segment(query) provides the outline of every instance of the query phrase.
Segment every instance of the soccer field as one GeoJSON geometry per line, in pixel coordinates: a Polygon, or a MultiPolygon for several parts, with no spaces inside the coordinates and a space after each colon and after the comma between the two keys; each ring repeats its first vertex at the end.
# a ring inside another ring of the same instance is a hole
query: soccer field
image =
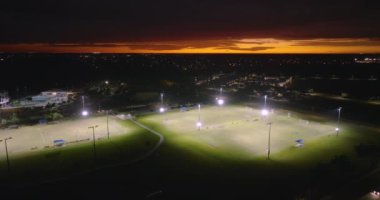
{"type": "Polygon", "coordinates": [[[152,124],[158,124],[166,130],[172,133],[179,140],[189,140],[198,141],[214,149],[227,150],[243,153],[247,153],[250,155],[263,155],[267,154],[269,129],[268,123],[272,122],[271,133],[271,152],[275,153],[285,149],[296,145],[296,140],[300,139],[304,140],[304,145],[313,140],[325,136],[335,134],[335,126],[332,124],[314,121],[310,121],[299,118],[296,114],[285,111],[271,111],[267,117],[263,117],[260,110],[242,106],[208,106],[201,109],[200,115],[202,126],[199,131],[196,126],[198,118],[198,109],[182,112],[176,111],[143,117],[143,121],[152,124]]]}
{"type": "MultiPolygon", "coordinates": [[[[8,149],[10,154],[16,154],[54,147],[54,140],[64,140],[66,145],[80,143],[92,140],[92,129],[89,129],[90,126],[99,125],[95,130],[95,135],[97,140],[107,137],[107,119],[104,117],[94,117],[69,120],[60,122],[53,124],[28,126],[24,126],[17,129],[12,129],[0,130],[0,139],[10,137],[14,138],[12,140],[8,140],[8,149]]],[[[110,136],[114,136],[128,133],[133,131],[134,127],[130,126],[124,126],[120,124],[118,119],[113,117],[109,117],[109,126],[110,136]]],[[[2,152],[0,156],[1,157],[5,156],[2,152]]]]}

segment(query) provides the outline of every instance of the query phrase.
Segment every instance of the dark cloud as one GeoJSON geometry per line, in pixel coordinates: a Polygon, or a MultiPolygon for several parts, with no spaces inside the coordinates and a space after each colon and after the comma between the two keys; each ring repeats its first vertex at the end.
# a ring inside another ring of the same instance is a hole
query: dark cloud
{"type": "Polygon", "coordinates": [[[266,50],[273,49],[276,47],[263,46],[259,46],[261,47],[253,47],[247,48],[231,47],[225,49],[228,50],[232,50],[245,51],[250,52],[261,51],[266,50]]]}
{"type": "Polygon", "coordinates": [[[52,44],[47,44],[43,46],[56,47],[75,47],[79,48],[86,47],[129,47],[125,44],[121,44],[109,43],[77,43],[73,44],[61,43],[50,43],[52,44]]]}
{"type": "MultiPolygon", "coordinates": [[[[235,48],[235,40],[230,41],[224,40],[217,40],[203,41],[191,40],[189,41],[178,41],[174,43],[172,42],[167,42],[163,41],[159,42],[140,42],[118,43],[60,43],[38,44],[41,46],[47,47],[68,48],[66,47],[75,48],[82,48],[87,47],[96,48],[98,47],[103,48],[107,48],[124,47],[130,50],[178,50],[186,48],[209,48],[216,47],[220,49],[224,49],[232,47],[235,48]]],[[[249,44],[255,44],[253,41],[249,44]]]]}
{"type": "Polygon", "coordinates": [[[188,45],[183,45],[165,44],[137,44],[133,45],[131,44],[126,46],[131,50],[179,50],[188,47],[188,45]]]}
{"type": "MultiPolygon", "coordinates": [[[[312,38],[372,38],[380,36],[380,2],[367,0],[332,0],[328,1],[302,0],[285,1],[251,0],[106,0],[53,0],[14,0],[3,2],[0,7],[0,44],[13,43],[103,43],[126,42],[167,41],[223,39],[258,38],[289,38],[293,39],[312,38]]],[[[166,48],[174,49],[181,47],[170,45],[166,48]]]]}
{"type": "Polygon", "coordinates": [[[293,45],[290,46],[380,46],[380,42],[379,39],[373,38],[375,39],[345,39],[336,40],[334,39],[317,40],[299,41],[295,41],[293,45]]]}

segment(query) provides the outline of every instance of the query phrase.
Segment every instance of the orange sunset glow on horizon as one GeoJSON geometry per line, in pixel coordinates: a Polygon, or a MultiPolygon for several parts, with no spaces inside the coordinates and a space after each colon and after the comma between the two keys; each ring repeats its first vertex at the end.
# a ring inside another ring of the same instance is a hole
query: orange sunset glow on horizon
{"type": "Polygon", "coordinates": [[[253,39],[249,37],[244,39],[193,40],[183,41],[169,41],[147,42],[126,42],[104,43],[35,43],[29,44],[25,43],[15,44],[0,44],[0,52],[25,52],[48,53],[138,53],[146,53],[191,54],[199,53],[200,54],[344,54],[367,53],[380,53],[380,40],[373,40],[365,38],[348,38],[318,39],[285,39],[263,38],[253,39]]]}

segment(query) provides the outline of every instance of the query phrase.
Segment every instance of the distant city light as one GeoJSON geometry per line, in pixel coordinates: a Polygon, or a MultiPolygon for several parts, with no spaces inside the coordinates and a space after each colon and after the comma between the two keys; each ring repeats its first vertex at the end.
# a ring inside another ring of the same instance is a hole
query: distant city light
{"type": "Polygon", "coordinates": [[[82,116],[88,116],[89,115],[88,111],[84,110],[83,112],[82,110],[82,116]]]}
{"type": "Polygon", "coordinates": [[[108,86],[109,83],[108,79],[107,81],[106,79],[105,84],[107,84],[108,86]]]}
{"type": "Polygon", "coordinates": [[[218,105],[223,105],[224,104],[224,100],[222,99],[218,99],[217,101],[218,105]]]}
{"type": "Polygon", "coordinates": [[[261,112],[261,113],[263,116],[267,116],[269,113],[270,112],[266,109],[263,109],[261,112]]]}

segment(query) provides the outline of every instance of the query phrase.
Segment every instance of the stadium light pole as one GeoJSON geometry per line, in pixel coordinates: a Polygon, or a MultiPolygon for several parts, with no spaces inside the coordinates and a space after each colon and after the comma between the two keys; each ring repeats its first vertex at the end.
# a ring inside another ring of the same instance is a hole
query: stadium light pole
{"type": "Polygon", "coordinates": [[[96,140],[95,135],[95,128],[96,128],[99,126],[97,125],[93,126],[88,127],[88,128],[93,130],[93,146],[94,158],[94,162],[96,162],[96,145],[94,144],[96,144],[95,140],[96,142],[95,138],[96,140]]]}
{"type": "Polygon", "coordinates": [[[200,117],[200,113],[201,107],[199,103],[198,105],[198,120],[196,125],[199,131],[200,131],[202,125],[200,117]]]}
{"type": "Polygon", "coordinates": [[[339,107],[338,110],[338,118],[336,130],[336,136],[340,135],[339,134],[340,128],[340,123],[341,111],[342,107],[339,107]]]}
{"type": "Polygon", "coordinates": [[[264,107],[261,112],[261,113],[263,116],[267,116],[269,113],[269,112],[266,107],[267,107],[267,95],[265,95],[264,98],[264,107]]]}
{"type": "Polygon", "coordinates": [[[267,158],[269,161],[270,157],[270,149],[271,135],[271,130],[272,122],[269,122],[268,125],[269,125],[268,140],[268,147],[267,158]]]}
{"type": "Polygon", "coordinates": [[[82,114],[81,112],[82,116],[86,117],[84,116],[88,116],[88,112],[89,111],[85,110],[85,98],[86,97],[82,96],[82,114]]]}
{"type": "Polygon", "coordinates": [[[109,110],[107,110],[106,114],[107,112],[107,134],[108,140],[110,138],[109,125],[109,110]]]}
{"type": "Polygon", "coordinates": [[[267,101],[267,95],[265,95],[264,98],[264,109],[266,109],[267,101]]]}
{"type": "Polygon", "coordinates": [[[222,96],[223,94],[223,88],[220,88],[220,93],[218,98],[216,98],[217,102],[218,105],[221,106],[224,104],[224,100],[222,96]]]}
{"type": "Polygon", "coordinates": [[[85,102],[84,96],[82,96],[82,110],[84,110],[85,102]]]}
{"type": "Polygon", "coordinates": [[[161,94],[161,106],[163,106],[163,98],[164,94],[162,92],[161,94]]]}
{"type": "Polygon", "coordinates": [[[161,93],[160,96],[161,103],[159,111],[161,112],[159,113],[163,113],[165,110],[163,106],[163,103],[164,93],[161,93]]]}
{"type": "MultiPolygon", "coordinates": [[[[7,137],[9,138],[5,138],[4,141],[6,153],[6,157],[7,165],[8,172],[9,174],[11,170],[10,165],[9,156],[8,149],[7,140],[11,140],[13,138],[11,137],[7,137]]],[[[3,140],[0,140],[1,143],[3,140]]]]}

